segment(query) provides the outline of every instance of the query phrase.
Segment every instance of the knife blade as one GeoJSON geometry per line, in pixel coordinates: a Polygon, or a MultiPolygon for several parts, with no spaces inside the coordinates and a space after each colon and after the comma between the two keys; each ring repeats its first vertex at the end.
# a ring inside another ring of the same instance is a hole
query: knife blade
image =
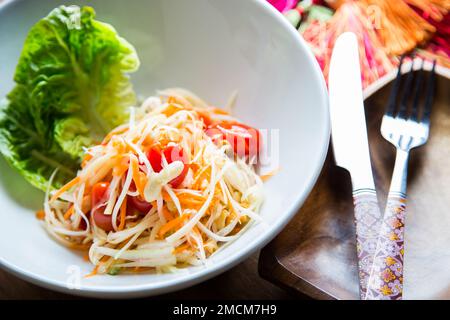
{"type": "Polygon", "coordinates": [[[329,75],[329,98],[332,134],[332,144],[336,165],[345,169],[350,173],[352,183],[356,231],[356,241],[358,257],[359,285],[360,297],[364,299],[371,268],[376,247],[378,233],[381,223],[381,214],[379,209],[371,165],[363,100],[358,43],[356,35],[350,32],[346,32],[339,36],[335,43],[330,64],[329,75]]]}

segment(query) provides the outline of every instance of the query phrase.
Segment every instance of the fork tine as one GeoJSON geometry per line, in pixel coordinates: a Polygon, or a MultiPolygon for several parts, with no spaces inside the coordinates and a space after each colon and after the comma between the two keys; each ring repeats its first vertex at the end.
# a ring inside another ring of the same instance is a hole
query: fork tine
{"type": "Polygon", "coordinates": [[[385,114],[393,117],[395,109],[396,102],[396,98],[398,94],[400,88],[402,75],[401,71],[405,55],[402,55],[400,61],[396,78],[392,88],[390,94],[387,105],[387,108],[385,114]]]}
{"type": "Polygon", "coordinates": [[[424,114],[422,120],[423,123],[427,124],[431,123],[430,122],[431,109],[433,102],[435,87],[435,74],[436,60],[434,60],[433,63],[432,69],[429,76],[429,79],[427,87],[426,92],[424,107],[424,114]]]}
{"type": "Polygon", "coordinates": [[[424,59],[422,59],[422,61],[420,69],[418,73],[413,92],[414,92],[412,109],[411,110],[411,120],[417,122],[419,117],[419,109],[418,107],[420,99],[421,89],[423,81],[424,71],[423,66],[424,68],[424,59]]]}
{"type": "Polygon", "coordinates": [[[412,61],[411,62],[411,66],[409,71],[408,72],[405,86],[404,87],[401,95],[399,112],[398,113],[397,117],[404,119],[407,119],[407,113],[408,109],[407,105],[409,96],[410,98],[411,91],[414,75],[414,58],[415,57],[411,56],[412,61]]]}

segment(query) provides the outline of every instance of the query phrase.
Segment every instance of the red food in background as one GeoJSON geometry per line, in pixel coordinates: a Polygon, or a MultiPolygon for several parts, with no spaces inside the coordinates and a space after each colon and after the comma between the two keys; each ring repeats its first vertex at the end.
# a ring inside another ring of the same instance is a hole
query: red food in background
{"type": "Polygon", "coordinates": [[[171,186],[175,188],[179,186],[183,181],[188,171],[188,166],[186,165],[188,162],[187,156],[185,155],[184,150],[180,147],[175,145],[173,146],[169,146],[164,149],[161,153],[157,148],[153,148],[148,152],[147,156],[154,171],[159,173],[163,169],[162,162],[162,154],[164,156],[168,164],[169,164],[175,161],[179,161],[183,162],[184,166],[183,170],[180,175],[169,182],[171,186]]]}

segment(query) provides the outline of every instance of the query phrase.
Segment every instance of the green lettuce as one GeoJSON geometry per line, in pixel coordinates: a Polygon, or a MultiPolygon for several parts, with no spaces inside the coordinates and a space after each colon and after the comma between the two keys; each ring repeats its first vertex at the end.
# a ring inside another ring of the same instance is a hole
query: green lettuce
{"type": "Polygon", "coordinates": [[[128,74],[137,70],[139,66],[139,60],[133,46],[119,36],[112,26],[95,20],[95,11],[90,7],[62,6],[55,9],[45,18],[32,27],[26,39],[16,70],[14,78],[16,85],[8,95],[0,112],[0,151],[11,165],[17,169],[32,184],[40,189],[46,190],[51,173],[59,169],[52,187],[57,188],[73,177],[79,167],[84,148],[98,142],[109,131],[127,120],[129,107],[135,103],[135,96],[128,74]]]}

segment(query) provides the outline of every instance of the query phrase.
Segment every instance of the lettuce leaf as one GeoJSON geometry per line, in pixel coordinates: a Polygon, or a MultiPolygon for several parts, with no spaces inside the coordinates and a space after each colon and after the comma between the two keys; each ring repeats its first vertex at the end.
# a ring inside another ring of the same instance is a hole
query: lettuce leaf
{"type": "Polygon", "coordinates": [[[59,187],[75,175],[83,154],[83,148],[98,142],[109,131],[127,120],[129,107],[135,103],[135,96],[128,74],[137,70],[139,66],[139,60],[133,46],[119,36],[112,26],[95,20],[95,11],[90,7],[62,6],[55,9],[45,18],[32,27],[26,39],[16,70],[15,77],[16,86],[8,95],[0,114],[0,151],[11,165],[19,170],[28,181],[38,188],[45,190],[52,173],[56,168],[60,169],[52,187],[59,187]]]}

